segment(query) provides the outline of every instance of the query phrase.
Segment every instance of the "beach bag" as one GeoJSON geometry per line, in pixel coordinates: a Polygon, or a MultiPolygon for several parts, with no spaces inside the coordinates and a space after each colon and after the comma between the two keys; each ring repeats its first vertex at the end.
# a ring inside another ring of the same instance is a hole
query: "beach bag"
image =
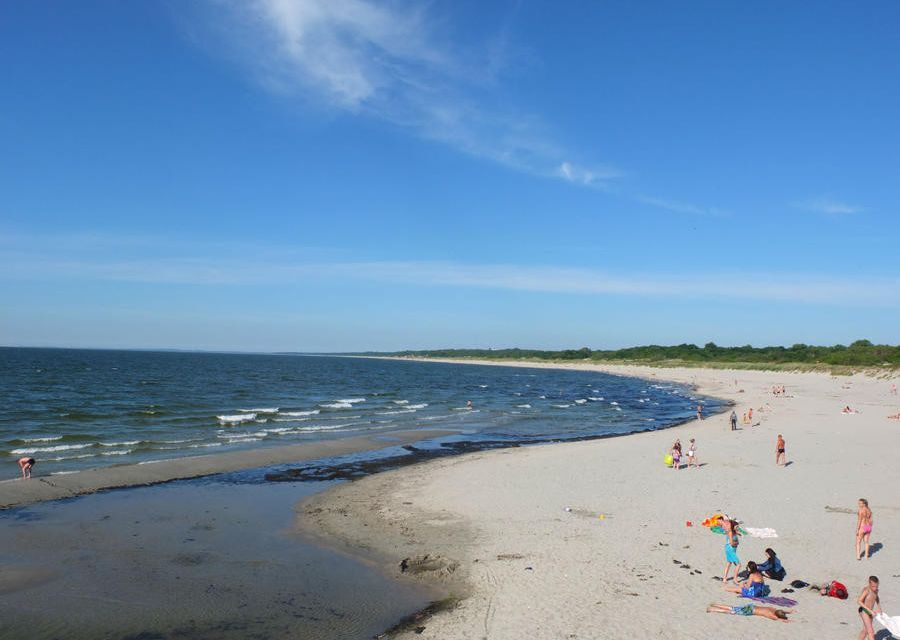
{"type": "Polygon", "coordinates": [[[827,596],[836,598],[844,600],[848,598],[848,592],[846,586],[841,583],[836,581],[832,581],[829,586],[828,590],[826,594],[827,596]]]}

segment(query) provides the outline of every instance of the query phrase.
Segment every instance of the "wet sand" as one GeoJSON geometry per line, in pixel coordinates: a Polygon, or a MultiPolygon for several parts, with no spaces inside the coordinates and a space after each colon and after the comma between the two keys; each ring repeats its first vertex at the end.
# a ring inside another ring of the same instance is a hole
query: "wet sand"
{"type": "Polygon", "coordinates": [[[341,438],[300,444],[163,460],[158,462],[115,466],[57,475],[41,475],[39,459],[31,479],[16,478],[0,482],[0,509],[88,494],[108,489],[146,485],[292,462],[317,459],[377,449],[393,445],[401,445],[442,436],[452,432],[436,430],[414,430],[389,432],[371,436],[341,438]]]}
{"type": "Polygon", "coordinates": [[[753,407],[753,421],[731,432],[727,414],[665,430],[608,439],[474,453],[390,471],[339,486],[301,502],[296,526],[343,550],[361,550],[398,578],[410,577],[462,598],[459,605],[418,624],[420,633],[404,632],[398,638],[616,638],[639,637],[695,638],[718,636],[819,639],[856,636],[861,628],[854,599],[871,573],[881,577],[881,597],[889,614],[900,611],[900,470],[900,424],[886,417],[898,411],[900,400],[888,390],[898,375],[832,377],[826,374],[573,365],[611,373],[694,384],[700,393],[732,400],[739,417],[753,407]],[[798,600],[792,624],[704,613],[712,601],[741,606],[750,602],[722,590],[725,539],[698,525],[705,517],[724,510],[751,527],[776,529],[777,539],[744,537],[739,552],[742,561],[763,559],[765,547],[774,547],[788,570],[788,578],[818,583],[836,579],[850,587],[851,599],[843,602],[804,590],[782,593],[789,584],[770,581],[774,594],[798,600]],[[872,559],[854,559],[855,510],[858,497],[868,497],[875,516],[872,559]],[[695,436],[702,468],[674,471],[661,462],[676,436],[685,444],[695,436]],[[775,467],[775,438],[785,434],[789,467],[775,467]],[[773,385],[787,385],[786,397],[772,395],[773,385]],[[860,413],[841,413],[846,404],[860,413]]]}
{"type": "Polygon", "coordinates": [[[429,602],[429,592],[391,581],[367,564],[313,544],[291,530],[296,499],[321,489],[322,483],[267,483],[259,473],[201,479],[97,494],[0,511],[0,638],[135,639],[208,639],[369,638],[429,602]]]}

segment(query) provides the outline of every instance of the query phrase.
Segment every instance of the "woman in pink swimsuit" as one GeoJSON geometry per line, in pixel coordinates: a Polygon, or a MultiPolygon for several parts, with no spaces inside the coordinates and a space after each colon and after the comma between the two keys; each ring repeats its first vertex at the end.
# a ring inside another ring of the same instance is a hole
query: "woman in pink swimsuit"
{"type": "Polygon", "coordinates": [[[861,557],[860,551],[862,542],[865,542],[865,557],[870,558],[870,537],[873,526],[873,517],[867,499],[861,498],[858,503],[859,504],[856,534],[856,559],[860,561],[861,557]]]}

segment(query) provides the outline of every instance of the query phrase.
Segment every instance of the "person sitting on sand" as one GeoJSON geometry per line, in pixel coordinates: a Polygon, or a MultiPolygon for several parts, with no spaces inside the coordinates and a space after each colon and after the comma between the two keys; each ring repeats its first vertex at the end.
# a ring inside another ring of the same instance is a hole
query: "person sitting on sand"
{"type": "Polygon", "coordinates": [[[786,575],[786,570],[784,569],[780,560],[773,549],[767,548],[764,552],[768,555],[767,560],[757,565],[760,572],[769,578],[781,581],[786,575]]]}
{"type": "Polygon", "coordinates": [[[776,449],[776,466],[784,466],[786,462],[785,445],[785,441],[781,433],[777,434],[776,449]]]}
{"type": "Polygon", "coordinates": [[[697,461],[696,446],[695,439],[691,437],[690,442],[688,449],[686,453],[688,460],[688,468],[693,466],[699,469],[699,465],[697,461]]]}
{"type": "Polygon", "coordinates": [[[861,640],[875,640],[875,634],[873,626],[873,619],[877,613],[882,613],[882,609],[878,592],[879,588],[879,579],[875,576],[870,576],[867,585],[862,591],[858,599],[858,612],[863,624],[863,628],[858,637],[861,640]]]}
{"type": "Polygon", "coordinates": [[[738,575],[741,563],[737,554],[737,550],[739,543],[739,523],[735,520],[726,518],[722,522],[722,526],[725,532],[727,539],[724,549],[725,549],[726,565],[722,581],[727,583],[730,570],[734,566],[734,575],[733,579],[736,585],[738,582],[738,575]]]}
{"type": "Polygon", "coordinates": [[[785,622],[790,622],[787,617],[788,614],[792,614],[793,610],[784,610],[771,607],[753,604],[749,604],[740,606],[734,606],[713,603],[708,606],[707,613],[722,613],[734,615],[751,616],[758,616],[773,620],[779,620],[785,622]]]}
{"type": "Polygon", "coordinates": [[[870,558],[870,537],[873,526],[873,515],[866,498],[860,498],[858,502],[858,513],[856,533],[856,559],[860,561],[861,557],[860,552],[861,544],[865,541],[865,557],[870,558]]]}
{"type": "Polygon", "coordinates": [[[747,579],[733,587],[726,587],[725,590],[730,592],[737,593],[744,597],[754,598],[759,597],[764,597],[769,593],[769,589],[766,584],[763,576],[755,562],[749,561],[747,565],[748,575],[747,579]]]}
{"type": "Polygon", "coordinates": [[[23,457],[18,460],[18,464],[21,470],[23,479],[27,478],[31,478],[31,471],[36,462],[33,457],[23,457]]]}
{"type": "Polygon", "coordinates": [[[896,420],[900,420],[900,412],[897,413],[892,415],[888,415],[887,418],[889,419],[896,420]]]}

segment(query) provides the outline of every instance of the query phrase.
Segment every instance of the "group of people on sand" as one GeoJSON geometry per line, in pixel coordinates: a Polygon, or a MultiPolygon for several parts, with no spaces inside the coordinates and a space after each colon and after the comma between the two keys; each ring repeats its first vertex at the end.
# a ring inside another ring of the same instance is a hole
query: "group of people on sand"
{"type": "MultiPolygon", "coordinates": [[[[773,548],[765,549],[767,559],[760,563],[748,561],[746,572],[740,573],[741,562],[737,554],[742,532],[737,520],[725,517],[720,523],[726,536],[725,551],[726,563],[722,581],[725,586],[725,591],[738,594],[742,597],[756,599],[767,597],[770,591],[764,579],[783,580],[787,573],[773,548]],[[735,586],[727,586],[730,576],[735,586]]],[[[879,579],[874,575],[869,577],[857,600],[859,613],[863,626],[858,640],[875,640],[873,622],[876,615],[882,612],[878,591],[879,579]]],[[[755,615],[774,620],[789,621],[787,616],[794,611],[750,603],[745,605],[710,604],[707,613],[722,613],[747,616],[755,615]]],[[[873,528],[873,515],[867,499],[859,498],[856,531],[856,559],[871,558],[870,536],[873,528]]],[[[822,595],[829,595],[826,586],[821,589],[822,595]]]]}
{"type": "MultiPolygon", "coordinates": [[[[680,439],[676,439],[671,448],[670,453],[672,462],[671,467],[675,470],[680,470],[682,463],[682,446],[680,439]]],[[[687,468],[693,467],[700,468],[697,455],[697,448],[695,439],[691,438],[685,455],[687,459],[687,468]]]]}
{"type": "Polygon", "coordinates": [[[784,396],[786,391],[786,390],[784,385],[777,385],[772,387],[772,394],[775,396],[784,396]]]}
{"type": "MultiPolygon", "coordinates": [[[[857,600],[858,610],[863,626],[859,636],[859,640],[875,640],[875,633],[873,623],[875,616],[883,612],[880,601],[878,576],[869,576],[866,586],[862,590],[857,600]]],[[[712,603],[707,608],[707,613],[720,613],[747,616],[757,616],[789,623],[788,615],[793,613],[793,610],[761,605],[753,603],[736,606],[712,603]]],[[[751,561],[747,566],[754,565],[751,561]]]]}

